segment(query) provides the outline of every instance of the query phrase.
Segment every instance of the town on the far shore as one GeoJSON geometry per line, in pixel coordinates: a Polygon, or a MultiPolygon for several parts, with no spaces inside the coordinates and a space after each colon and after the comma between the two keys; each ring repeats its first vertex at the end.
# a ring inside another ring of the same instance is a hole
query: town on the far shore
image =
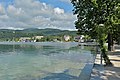
{"type": "MultiPolygon", "coordinates": [[[[43,42],[47,41],[54,42],[74,42],[72,41],[77,42],[84,42],[85,41],[85,37],[83,35],[79,36],[77,36],[73,37],[69,35],[65,35],[62,37],[58,37],[60,36],[50,38],[45,36],[41,36],[27,37],[22,37],[20,38],[16,41],[16,40],[14,37],[12,41],[16,42],[43,42]]],[[[88,41],[93,41],[93,39],[92,39],[88,41]]]]}
{"type": "Polygon", "coordinates": [[[57,29],[32,29],[18,30],[14,30],[2,29],[0,32],[0,42],[93,42],[96,40],[94,39],[93,39],[87,35],[79,35],[75,34],[78,32],[76,31],[61,30],[57,29]]]}
{"type": "Polygon", "coordinates": [[[29,37],[25,37],[15,38],[14,36],[12,40],[7,40],[7,42],[47,42],[45,41],[54,42],[93,42],[96,40],[92,39],[86,39],[84,35],[76,36],[74,37],[69,35],[65,35],[62,37],[56,36],[52,37],[54,36],[49,37],[43,36],[37,36],[29,37]]]}

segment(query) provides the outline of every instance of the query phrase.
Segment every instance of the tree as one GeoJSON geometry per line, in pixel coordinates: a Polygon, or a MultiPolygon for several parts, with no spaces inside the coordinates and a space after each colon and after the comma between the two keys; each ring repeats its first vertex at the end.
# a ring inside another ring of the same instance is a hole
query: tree
{"type": "Polygon", "coordinates": [[[79,34],[86,34],[91,36],[92,37],[96,37],[94,38],[98,39],[103,56],[104,60],[106,64],[107,65],[111,64],[111,63],[106,53],[106,49],[104,45],[105,41],[106,43],[106,39],[109,33],[109,35],[113,35],[115,32],[116,34],[118,33],[114,31],[116,31],[118,27],[115,27],[115,25],[118,26],[120,22],[120,17],[118,17],[120,13],[120,9],[119,11],[120,5],[120,1],[118,0],[71,0],[71,2],[73,5],[74,9],[73,11],[76,16],[77,14],[77,22],[76,20],[75,25],[76,29],[78,29],[79,34]]]}

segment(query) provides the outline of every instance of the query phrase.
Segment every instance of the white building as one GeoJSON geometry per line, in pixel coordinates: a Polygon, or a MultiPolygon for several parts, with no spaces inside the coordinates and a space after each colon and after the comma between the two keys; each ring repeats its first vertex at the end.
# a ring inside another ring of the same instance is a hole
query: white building
{"type": "Polygon", "coordinates": [[[36,36],[33,38],[37,39],[41,39],[45,36],[36,36]]]}
{"type": "Polygon", "coordinates": [[[65,41],[69,41],[71,37],[68,35],[64,35],[64,39],[65,41]]]}

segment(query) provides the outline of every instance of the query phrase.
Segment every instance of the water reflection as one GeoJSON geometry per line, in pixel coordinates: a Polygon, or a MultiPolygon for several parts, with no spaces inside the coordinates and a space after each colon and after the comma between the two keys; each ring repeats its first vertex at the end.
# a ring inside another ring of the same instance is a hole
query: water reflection
{"type": "Polygon", "coordinates": [[[0,80],[79,80],[81,72],[84,68],[87,65],[85,64],[93,63],[93,55],[92,55],[89,47],[85,47],[84,49],[80,49],[80,47],[79,46],[69,47],[72,45],[68,44],[67,46],[65,42],[65,45],[58,44],[52,45],[54,44],[47,45],[39,44],[35,45],[21,44],[11,44],[7,45],[1,44],[0,47],[0,80]]]}

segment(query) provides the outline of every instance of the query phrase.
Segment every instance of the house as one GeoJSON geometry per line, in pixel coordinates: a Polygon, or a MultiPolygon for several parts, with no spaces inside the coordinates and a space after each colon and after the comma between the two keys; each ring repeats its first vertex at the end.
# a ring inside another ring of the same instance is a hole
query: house
{"type": "Polygon", "coordinates": [[[41,39],[45,36],[34,36],[35,39],[41,39]]]}
{"type": "Polygon", "coordinates": [[[84,42],[84,35],[82,35],[74,37],[74,41],[79,42],[84,42]]]}
{"type": "Polygon", "coordinates": [[[68,35],[64,35],[64,40],[66,41],[70,41],[70,38],[72,38],[68,35]]]}
{"type": "Polygon", "coordinates": [[[31,38],[29,37],[22,37],[18,40],[21,42],[31,42],[31,38]]]}

